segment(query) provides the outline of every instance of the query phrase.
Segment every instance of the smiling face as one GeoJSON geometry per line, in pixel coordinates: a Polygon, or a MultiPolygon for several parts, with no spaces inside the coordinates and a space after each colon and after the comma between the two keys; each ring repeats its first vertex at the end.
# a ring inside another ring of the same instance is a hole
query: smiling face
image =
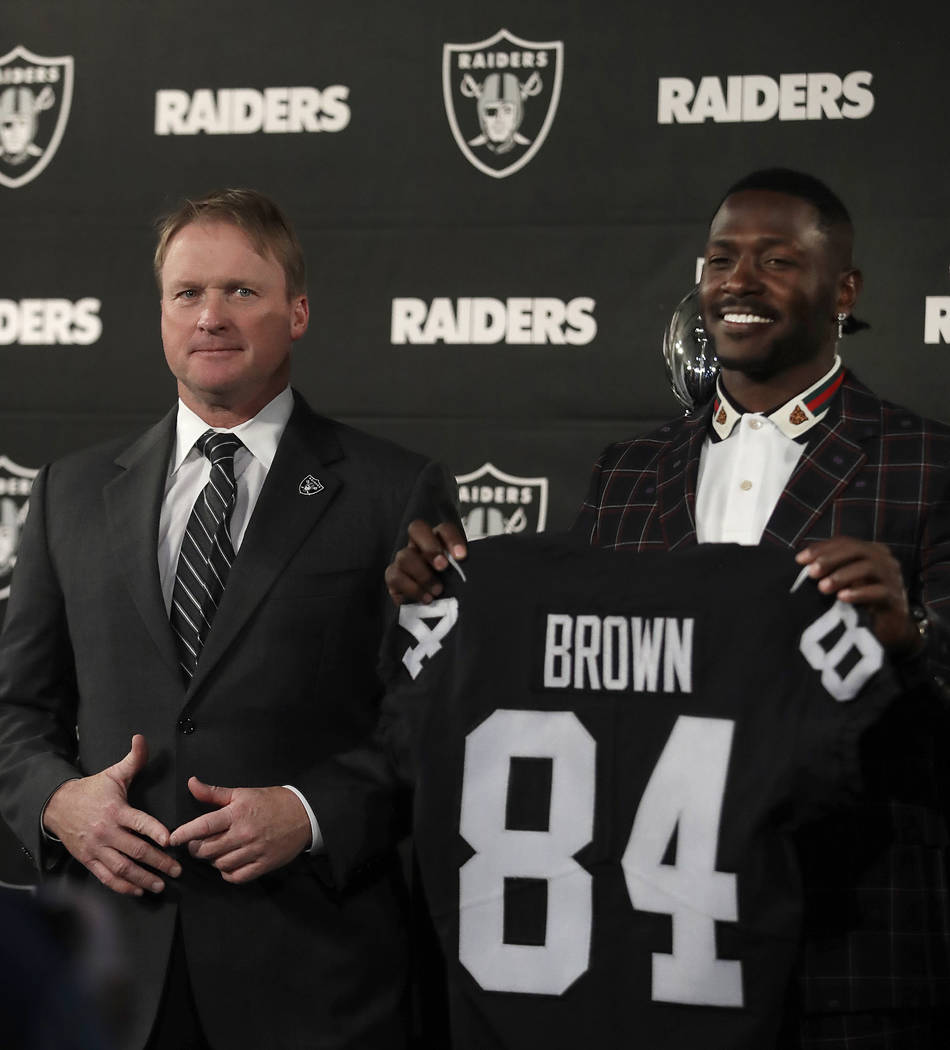
{"type": "Polygon", "coordinates": [[[850,267],[848,235],[822,228],[817,209],[806,200],[771,190],[744,190],[727,197],[711,223],[699,295],[707,331],[714,337],[726,384],[732,393],[740,376],[747,384],[770,383],[789,388],[791,397],[816,381],[831,367],[835,351],[836,313],[850,313],[860,287],[860,273],[850,267]]]}
{"type": "Polygon", "coordinates": [[[182,228],[170,241],[162,269],[161,331],[167,364],[177,379],[180,399],[205,421],[216,426],[233,426],[253,416],[281,391],[289,382],[291,346],[306,332],[309,314],[305,295],[288,296],[285,272],[272,253],[260,256],[247,236],[236,226],[227,222],[198,220],[182,228]]]}

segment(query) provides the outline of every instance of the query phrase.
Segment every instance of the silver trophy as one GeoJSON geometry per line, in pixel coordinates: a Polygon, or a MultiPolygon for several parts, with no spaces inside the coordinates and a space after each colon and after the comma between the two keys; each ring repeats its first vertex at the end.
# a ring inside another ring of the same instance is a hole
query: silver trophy
{"type": "Polygon", "coordinates": [[[699,300],[699,288],[697,284],[680,302],[675,309],[663,338],[663,355],[667,376],[672,390],[678,401],[689,411],[709,401],[714,393],[719,364],[713,339],[706,333],[699,300]]]}

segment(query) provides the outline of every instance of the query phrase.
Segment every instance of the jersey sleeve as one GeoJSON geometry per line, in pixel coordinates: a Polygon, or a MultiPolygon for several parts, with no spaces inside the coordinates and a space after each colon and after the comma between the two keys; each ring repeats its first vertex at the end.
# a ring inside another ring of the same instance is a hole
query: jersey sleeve
{"type": "Polygon", "coordinates": [[[802,667],[805,685],[797,746],[794,806],[799,823],[818,818],[830,810],[857,802],[868,788],[868,772],[862,761],[862,742],[869,730],[894,711],[903,689],[896,672],[866,621],[855,607],[839,600],[829,601],[821,596],[811,580],[806,581],[802,602],[806,609],[794,659],[802,667]]]}

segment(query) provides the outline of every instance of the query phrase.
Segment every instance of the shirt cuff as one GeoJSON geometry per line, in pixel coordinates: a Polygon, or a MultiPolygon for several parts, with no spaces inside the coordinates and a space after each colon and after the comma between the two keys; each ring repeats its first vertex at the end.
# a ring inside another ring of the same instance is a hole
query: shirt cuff
{"type": "Polygon", "coordinates": [[[63,784],[82,778],[76,777],[70,777],[56,787],[47,799],[42,808],[39,819],[40,827],[41,839],[58,845],[62,845],[61,841],[54,835],[46,829],[44,823],[45,813],[49,803],[53,796],[63,784]]]}
{"type": "Polygon", "coordinates": [[[311,846],[303,852],[310,854],[315,854],[321,852],[324,844],[321,831],[315,815],[311,807],[304,796],[298,789],[291,785],[285,783],[284,787],[294,793],[305,808],[310,823],[311,831],[311,846]]]}

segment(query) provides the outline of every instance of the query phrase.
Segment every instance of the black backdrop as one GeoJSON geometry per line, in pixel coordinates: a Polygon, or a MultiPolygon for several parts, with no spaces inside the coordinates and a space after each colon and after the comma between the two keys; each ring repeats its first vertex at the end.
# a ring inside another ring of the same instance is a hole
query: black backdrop
{"type": "Polygon", "coordinates": [[[950,132],[946,63],[950,8],[804,0],[785,8],[740,0],[729,5],[484,0],[478,4],[352,0],[348,3],[230,0],[139,2],[6,0],[0,12],[0,120],[0,216],[0,600],[5,594],[32,471],[71,449],[147,425],[170,407],[175,389],[163,363],[150,262],[153,218],[185,195],[224,185],[251,185],[276,197],[297,225],[308,257],[312,328],[296,350],[295,383],[319,410],[441,458],[466,479],[463,491],[472,531],[566,527],[583,495],[588,468],[604,443],[645,429],[679,411],[664,378],[659,347],[672,308],[693,283],[710,214],[727,184],[756,167],[783,164],[816,173],[839,191],[855,217],[865,289],[859,312],[873,328],[844,342],[843,356],[872,388],[925,414],[947,419],[950,381],[950,132]],[[510,150],[494,152],[478,139],[476,96],[491,102],[498,89],[524,116],[510,150]],[[492,317],[499,333],[471,340],[471,312],[492,317]]]}

